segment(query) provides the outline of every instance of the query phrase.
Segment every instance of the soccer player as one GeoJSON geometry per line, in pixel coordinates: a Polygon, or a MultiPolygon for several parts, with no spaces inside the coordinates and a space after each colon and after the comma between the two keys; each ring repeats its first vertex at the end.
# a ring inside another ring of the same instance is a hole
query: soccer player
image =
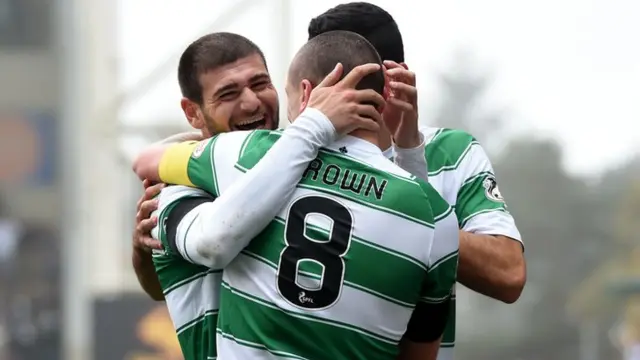
{"type": "MultiPolygon", "coordinates": [[[[217,249],[223,248],[236,254],[273,219],[277,211],[289,197],[307,164],[316,157],[318,146],[334,141],[334,132],[345,134],[355,129],[377,129],[382,117],[376,108],[384,105],[383,97],[371,89],[353,90],[362,77],[373,71],[380,71],[380,65],[370,64],[355,69],[342,81],[335,85],[318,87],[308,102],[313,108],[300,115],[300,120],[283,132],[282,138],[254,169],[230,186],[220,179],[220,186],[224,185],[227,192],[201,209],[206,208],[208,221],[205,225],[207,239],[217,242],[217,249]],[[258,197],[264,202],[252,207],[258,197]],[[263,186],[272,186],[266,194],[263,186]]],[[[173,241],[182,231],[175,219],[182,220],[181,215],[185,208],[201,202],[193,188],[170,187],[163,190],[162,197],[169,206],[161,206],[161,237],[165,242],[165,251],[157,251],[153,260],[182,349],[187,359],[200,359],[215,356],[215,331],[220,285],[220,270],[233,258],[216,256],[219,251],[206,258],[186,258],[180,254],[180,244],[173,241]]],[[[257,46],[244,37],[228,33],[216,33],[205,36],[193,43],[184,54],[208,42],[226,43],[227,57],[198,69],[201,78],[211,74],[215,75],[210,84],[215,88],[229,88],[230,77],[237,79],[243,73],[234,71],[238,64],[246,66],[244,75],[253,78],[266,71],[266,66],[257,46]],[[235,58],[228,55],[235,50],[235,58]],[[249,72],[249,63],[255,69],[249,72]]],[[[246,117],[269,119],[258,103],[253,109],[246,106],[269,85],[249,87],[234,98],[227,98],[226,106],[236,98],[237,114],[229,125],[247,123],[246,117]]],[[[222,128],[224,124],[218,117],[198,123],[206,137],[214,127],[222,128]]],[[[133,166],[137,169],[148,165],[148,160],[143,157],[133,166]]],[[[197,151],[185,155],[196,157],[197,151]]],[[[208,93],[209,85],[203,92],[208,93]]]]}
{"type": "MultiPolygon", "coordinates": [[[[460,228],[460,260],[458,274],[458,282],[473,290],[506,303],[513,303],[519,298],[526,280],[526,269],[521,236],[499,190],[497,181],[490,160],[480,144],[473,136],[461,130],[425,127],[419,129],[426,142],[426,150],[422,155],[427,159],[429,183],[455,208],[460,228]]],[[[383,60],[389,60],[404,65],[404,52],[402,36],[395,21],[389,13],[377,6],[366,2],[353,2],[336,6],[310,21],[308,28],[309,39],[332,30],[349,30],[361,35],[374,45],[383,60]]],[[[452,360],[455,335],[455,304],[443,340],[438,360],[452,360]]],[[[389,121],[385,121],[392,134],[396,133],[389,121]]],[[[415,86],[415,75],[411,74],[410,83],[415,86]]],[[[414,174],[421,169],[410,169],[403,167],[414,174]]],[[[414,96],[414,106],[418,102],[414,96]]]]}
{"type": "MultiPolygon", "coordinates": [[[[359,130],[329,146],[308,167],[287,206],[278,208],[278,215],[260,235],[233,261],[212,261],[236,256],[245,243],[236,237],[219,236],[219,225],[212,227],[222,214],[210,210],[235,186],[249,176],[241,173],[270,166],[276,149],[285,139],[286,134],[278,132],[240,132],[221,134],[201,143],[184,143],[150,151],[137,171],[140,176],[154,180],[202,187],[219,200],[205,196],[193,201],[167,189],[160,195],[161,224],[175,222],[174,233],[160,229],[159,235],[174,252],[196,264],[212,267],[228,265],[225,269],[218,330],[218,349],[221,359],[270,358],[274,355],[311,359],[391,359],[396,356],[400,338],[432,352],[426,359],[434,359],[448,309],[447,301],[454,283],[457,264],[457,221],[451,208],[430,186],[391,163],[377,146],[379,134],[375,131],[359,130]],[[159,163],[148,155],[163,149],[159,163]],[[423,327],[430,320],[431,328],[423,327]]],[[[349,69],[363,63],[380,61],[376,51],[365,39],[351,32],[330,32],[313,39],[300,50],[290,69],[287,93],[290,100],[289,115],[300,118],[285,133],[314,113],[312,89],[340,61],[349,69]]],[[[363,79],[358,86],[372,88],[381,94],[385,81],[381,71],[363,79]]],[[[237,221],[225,226],[238,228],[249,225],[243,219],[242,206],[228,210],[237,221]]],[[[274,201],[262,187],[264,202],[274,201]]],[[[261,228],[261,220],[257,219],[252,227],[261,228]]]]}

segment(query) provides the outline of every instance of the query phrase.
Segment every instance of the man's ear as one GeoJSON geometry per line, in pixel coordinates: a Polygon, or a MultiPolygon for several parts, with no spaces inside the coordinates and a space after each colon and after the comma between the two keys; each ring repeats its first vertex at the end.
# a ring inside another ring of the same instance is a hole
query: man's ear
{"type": "Polygon", "coordinates": [[[300,93],[302,98],[301,100],[299,112],[301,113],[305,110],[308,105],[311,93],[313,89],[313,85],[309,80],[305,79],[303,79],[300,83],[300,93]]]}
{"type": "Polygon", "coordinates": [[[191,126],[196,129],[203,129],[205,125],[203,115],[200,106],[196,103],[189,99],[182,97],[180,104],[184,114],[191,126]]]}

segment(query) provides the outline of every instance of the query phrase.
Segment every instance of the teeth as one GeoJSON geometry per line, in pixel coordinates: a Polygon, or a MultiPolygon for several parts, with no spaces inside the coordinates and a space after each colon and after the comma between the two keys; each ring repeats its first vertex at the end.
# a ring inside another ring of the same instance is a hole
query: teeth
{"type": "Polygon", "coordinates": [[[242,126],[251,124],[264,120],[264,117],[259,117],[261,118],[257,118],[243,121],[238,124],[242,126]]]}

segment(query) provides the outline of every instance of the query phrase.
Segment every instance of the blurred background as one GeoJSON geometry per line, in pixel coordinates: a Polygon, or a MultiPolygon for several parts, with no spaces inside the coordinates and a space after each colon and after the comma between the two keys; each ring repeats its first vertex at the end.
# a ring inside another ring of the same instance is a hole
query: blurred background
{"type": "MultiPolygon", "coordinates": [[[[292,55],[305,40],[308,21],[340,1],[235,0],[185,0],[160,3],[152,0],[0,0],[0,360],[177,360],[182,358],[163,304],[154,304],[141,293],[130,265],[131,239],[136,202],[143,188],[130,171],[130,160],[146,144],[187,128],[179,107],[180,96],[176,78],[177,59],[187,44],[209,31],[231,31],[247,36],[264,49],[275,84],[283,90],[284,75],[292,55]]],[[[528,281],[520,301],[509,306],[459,288],[457,359],[554,360],[640,360],[640,173],[640,49],[638,45],[640,2],[629,0],[546,0],[519,2],[505,0],[395,1],[371,1],[390,11],[403,31],[407,62],[417,74],[423,124],[465,129],[475,135],[490,153],[504,195],[522,233],[528,262],[528,281]]]]}

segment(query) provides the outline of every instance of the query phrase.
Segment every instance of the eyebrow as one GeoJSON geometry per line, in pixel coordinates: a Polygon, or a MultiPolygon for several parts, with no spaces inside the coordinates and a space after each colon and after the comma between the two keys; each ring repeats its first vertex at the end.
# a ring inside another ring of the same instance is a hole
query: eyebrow
{"type": "MultiPolygon", "coordinates": [[[[230,83],[221,87],[215,92],[213,97],[216,98],[218,97],[225,92],[236,89],[239,87],[237,83],[233,82],[235,83],[230,83]]],[[[268,73],[263,72],[255,75],[250,78],[248,82],[251,83],[261,80],[270,80],[270,77],[268,73]]]]}

